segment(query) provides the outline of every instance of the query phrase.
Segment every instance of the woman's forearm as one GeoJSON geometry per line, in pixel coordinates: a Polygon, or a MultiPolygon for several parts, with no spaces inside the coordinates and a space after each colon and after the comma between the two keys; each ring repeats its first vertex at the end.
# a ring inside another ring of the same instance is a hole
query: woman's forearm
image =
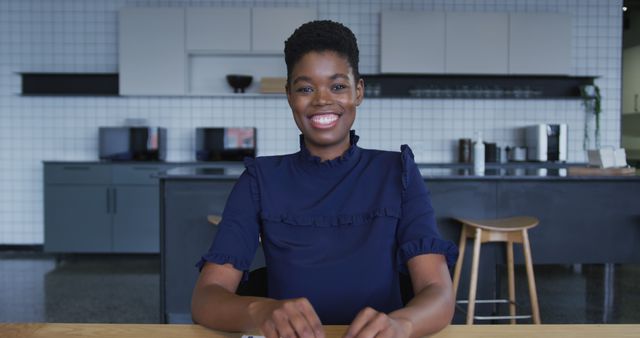
{"type": "Polygon", "coordinates": [[[256,325],[253,321],[250,315],[250,306],[258,302],[267,302],[271,300],[267,298],[239,296],[216,284],[211,284],[195,288],[191,306],[192,318],[194,322],[210,328],[226,331],[245,331],[255,329],[256,325]]]}
{"type": "Polygon", "coordinates": [[[410,337],[415,338],[433,334],[441,330],[449,324],[453,316],[455,303],[450,285],[443,285],[434,283],[425,287],[403,308],[389,314],[389,317],[411,322],[411,332],[410,337]]]}

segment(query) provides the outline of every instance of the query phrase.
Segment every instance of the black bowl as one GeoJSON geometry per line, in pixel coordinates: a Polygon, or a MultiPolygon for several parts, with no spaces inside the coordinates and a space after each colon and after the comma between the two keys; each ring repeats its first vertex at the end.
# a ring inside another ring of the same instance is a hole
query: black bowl
{"type": "Polygon", "coordinates": [[[231,74],[226,76],[227,81],[230,86],[234,89],[234,93],[244,93],[246,88],[251,84],[252,80],[252,76],[248,75],[243,75],[231,74]]]}

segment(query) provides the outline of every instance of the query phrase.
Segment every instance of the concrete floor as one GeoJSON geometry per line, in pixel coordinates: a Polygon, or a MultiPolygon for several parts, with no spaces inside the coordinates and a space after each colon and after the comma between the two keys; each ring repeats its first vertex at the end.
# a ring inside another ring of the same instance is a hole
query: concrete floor
{"type": "MultiPolygon", "coordinates": [[[[41,253],[19,252],[0,252],[0,322],[67,322],[112,323],[158,323],[160,319],[160,292],[159,288],[160,262],[158,255],[88,255],[68,256],[58,262],[55,257],[41,253]]],[[[555,266],[535,266],[542,323],[640,323],[640,265],[611,265],[555,266]]],[[[519,267],[515,270],[517,274],[517,295],[522,311],[527,313],[529,304],[524,270],[519,267]]]]}

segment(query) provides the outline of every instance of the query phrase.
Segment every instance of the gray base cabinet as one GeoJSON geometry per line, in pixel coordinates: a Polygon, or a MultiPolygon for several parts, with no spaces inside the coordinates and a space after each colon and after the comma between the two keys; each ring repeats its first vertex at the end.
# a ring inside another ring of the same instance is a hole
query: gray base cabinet
{"type": "Polygon", "coordinates": [[[148,164],[95,164],[45,163],[44,176],[44,195],[45,251],[56,253],[159,253],[159,204],[158,181],[153,176],[163,170],[168,169],[168,165],[148,164]]]}
{"type": "Polygon", "coordinates": [[[159,210],[158,186],[118,186],[115,190],[117,203],[114,204],[114,208],[112,228],[112,248],[113,252],[148,253],[155,253],[159,252],[159,210]]]}
{"type": "Polygon", "coordinates": [[[45,188],[45,251],[50,252],[110,252],[112,239],[111,234],[111,216],[107,211],[110,198],[108,186],[98,185],[52,185],[45,188]]]}

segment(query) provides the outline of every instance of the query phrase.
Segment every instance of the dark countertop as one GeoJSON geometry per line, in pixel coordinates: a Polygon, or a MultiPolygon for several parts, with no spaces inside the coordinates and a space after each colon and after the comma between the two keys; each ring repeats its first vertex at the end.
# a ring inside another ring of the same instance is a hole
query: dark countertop
{"type": "MultiPolygon", "coordinates": [[[[640,174],[625,176],[567,176],[567,170],[568,166],[584,166],[584,163],[533,163],[524,162],[520,163],[487,164],[484,176],[474,175],[472,165],[466,164],[454,164],[440,163],[418,164],[421,173],[425,180],[545,180],[583,180],[596,181],[619,180],[640,180],[640,174]]],[[[244,170],[244,166],[240,162],[236,164],[203,164],[178,167],[159,174],[159,179],[178,180],[184,179],[191,180],[222,180],[237,179],[244,170]]]]}

